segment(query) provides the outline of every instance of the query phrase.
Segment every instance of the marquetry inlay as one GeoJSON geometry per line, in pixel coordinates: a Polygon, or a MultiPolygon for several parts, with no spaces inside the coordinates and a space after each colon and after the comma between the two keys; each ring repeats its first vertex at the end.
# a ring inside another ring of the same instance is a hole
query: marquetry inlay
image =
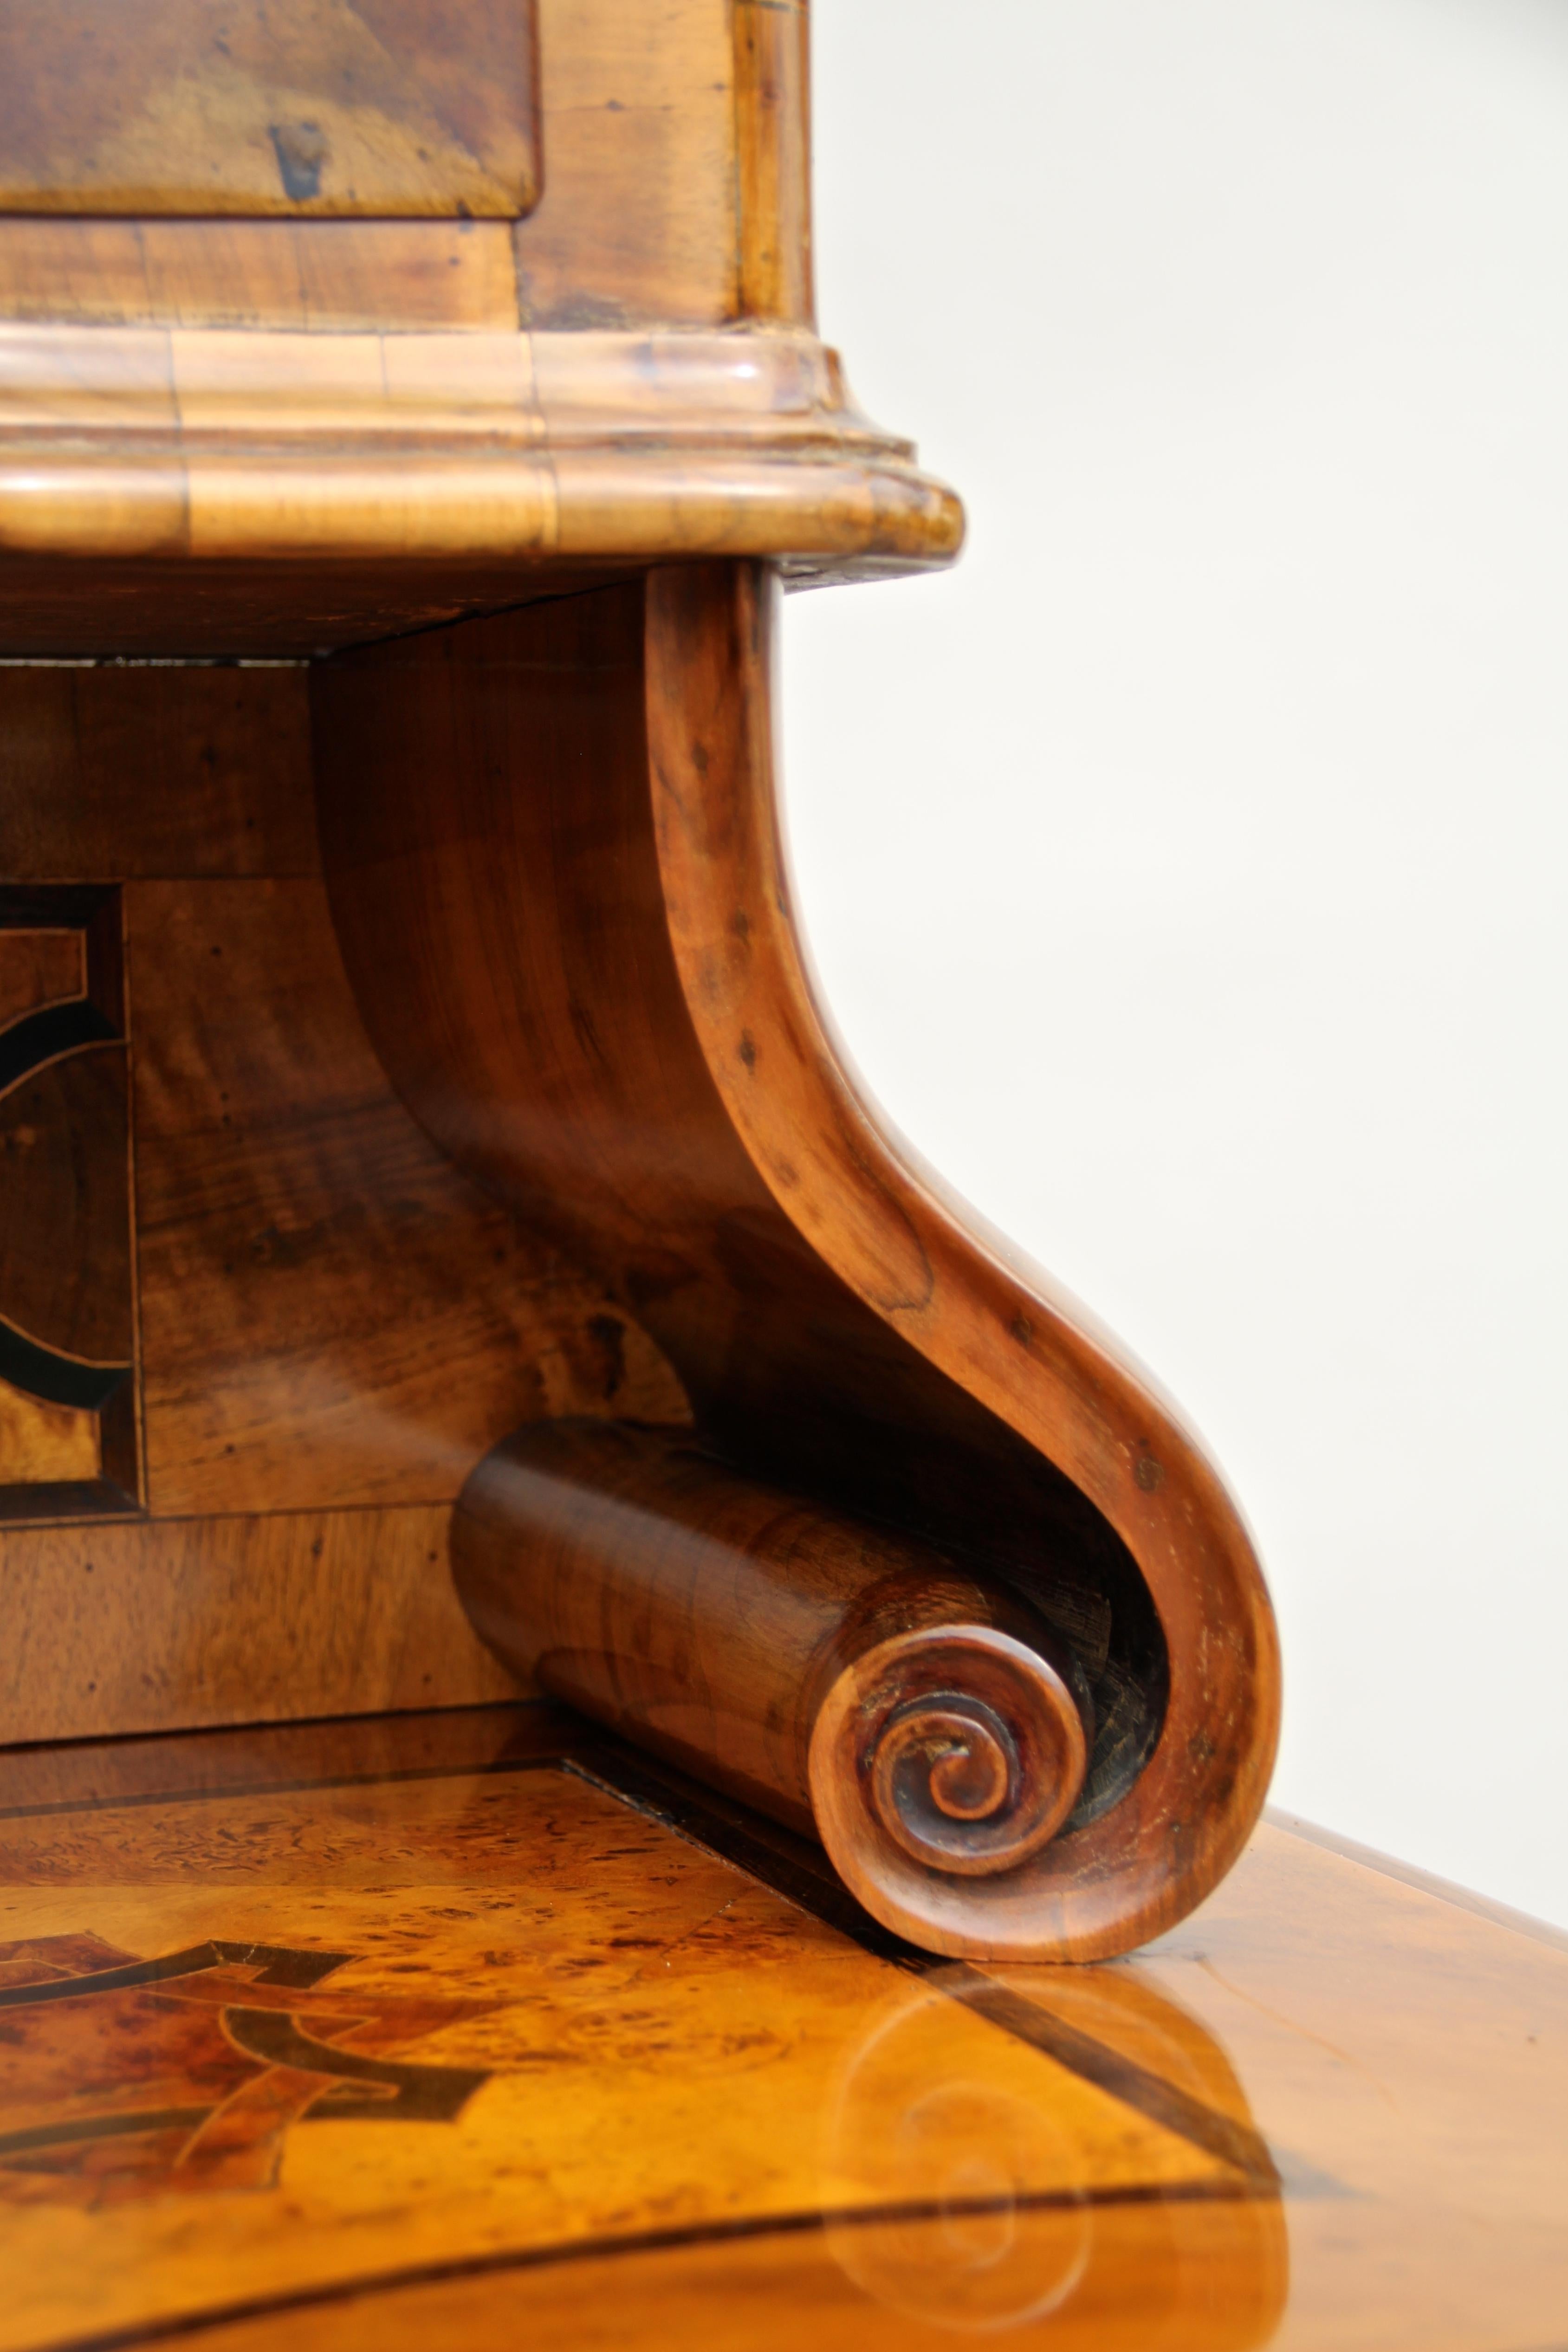
{"type": "Polygon", "coordinates": [[[134,1316],[131,1245],[129,1110],[118,891],[63,888],[0,892],[0,1517],[16,1519],[133,1507],[138,1488],[133,1398],[134,1316]]]}

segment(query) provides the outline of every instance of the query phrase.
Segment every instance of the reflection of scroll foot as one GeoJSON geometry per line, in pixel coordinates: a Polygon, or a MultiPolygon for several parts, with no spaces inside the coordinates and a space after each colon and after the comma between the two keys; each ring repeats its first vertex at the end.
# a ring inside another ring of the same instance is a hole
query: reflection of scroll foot
{"type": "MultiPolygon", "coordinates": [[[[1081,2088],[1064,2076],[1058,2102],[1008,2063],[1005,2042],[984,2037],[956,2058],[947,1994],[931,1979],[891,1998],[843,2062],[825,2116],[822,2159],[826,2246],[843,2272],[873,2303],[931,2328],[990,2334],[1046,2321],[1100,2352],[1153,2352],[1202,2342],[1204,2352],[1251,2352],[1271,2337],[1285,2306],[1288,2281],[1287,2226],[1278,2196],[1227,2164],[1196,2161],[1110,2113],[1085,2106],[1081,2088]]],[[[1193,2078],[1195,2021],[1145,1987],[1117,1986],[1131,1994],[1142,2058],[1168,2056],[1178,2085],[1193,2078]]],[[[1200,2070],[1246,2109],[1227,2063],[1215,2048],[1200,2070]]]]}

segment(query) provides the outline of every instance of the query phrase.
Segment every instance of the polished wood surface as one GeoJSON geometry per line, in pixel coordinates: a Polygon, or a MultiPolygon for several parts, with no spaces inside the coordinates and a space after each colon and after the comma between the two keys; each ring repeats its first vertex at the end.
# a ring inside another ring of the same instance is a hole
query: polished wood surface
{"type": "MultiPolygon", "coordinates": [[[[804,976],[773,810],[770,585],[747,566],[692,567],[343,656],[313,673],[319,805],[333,912],[364,1023],[403,1100],[454,1160],[601,1277],[675,1367],[707,1440],[734,1469],[902,1530],[973,1572],[1001,1572],[1080,1651],[1098,1722],[1082,1808],[1003,1899],[995,1881],[987,1931],[1004,1948],[1088,1958],[1139,1941],[1198,1900],[1236,1854],[1263,1800],[1278,1725],[1274,1623],[1248,1541],[1217,1479],[1170,1410],[1040,1275],[1015,1266],[892,1144],[847,1075],[804,976]]],[[[899,1927],[924,1933],[901,1897],[899,1927]]]]}
{"type": "Polygon", "coordinates": [[[714,325],[743,318],[742,250],[749,233],[742,203],[740,140],[750,126],[737,101],[737,41],[745,14],[724,0],[665,0],[654,10],[642,0],[539,0],[544,184],[540,203],[513,233],[521,322],[529,330],[612,330],[658,322],[679,328],[714,325]]]}
{"type": "Polygon", "coordinates": [[[1274,1620],[1237,1509],[1174,1410],[1088,1317],[945,1192],[867,1103],[810,984],[779,837],[772,669],[780,587],[936,567],[958,552],[959,503],[856,404],[814,324],[805,0],[579,0],[237,6],[26,0],[0,26],[10,198],[0,189],[0,2352],[528,2346],[920,2347],[977,2333],[1109,2352],[1552,2352],[1568,2324],[1568,1948],[1258,1820],[1279,1719],[1274,1620]],[[515,1696],[533,1675],[602,1718],[515,1696]]]}
{"type": "MultiPolygon", "coordinates": [[[[0,216],[0,646],[12,653],[300,653],[582,583],[584,575],[686,554],[752,554],[810,580],[922,568],[952,560],[963,532],[958,501],[918,469],[908,444],[866,422],[813,330],[805,8],[719,0],[543,0],[539,16],[545,180],[539,204],[510,234],[500,221],[169,220],[0,216]]],[[[409,0],[387,0],[377,19],[389,37],[421,16],[409,0]]],[[[182,157],[207,152],[195,116],[174,144],[182,157]]],[[[461,63],[454,50],[436,77],[440,102],[461,63]]]]}
{"type": "Polygon", "coordinates": [[[648,1768],[574,1720],[538,1706],[51,1750],[0,1758],[0,2011],[7,2058],[0,2096],[1,2343],[14,2352],[85,2352],[176,2341],[216,2347],[560,2345],[933,2347],[972,2333],[1094,2352],[1524,2352],[1556,2342],[1568,2302],[1568,1949],[1386,1877],[1276,1826],[1260,1827],[1228,1884],[1177,1933],[1113,1967],[987,1969],[924,1960],[847,1912],[809,1848],[648,1768]]]}
{"type": "MultiPolygon", "coordinates": [[[[85,992],[84,939],[80,929],[65,927],[45,929],[0,927],[0,1029],[48,1004],[78,998],[85,992]]],[[[23,923],[37,919],[23,915],[23,923]]]]}
{"type": "Polygon", "coordinates": [[[228,330],[321,331],[516,329],[519,323],[517,273],[510,229],[501,222],[83,220],[10,215],[0,218],[0,317],[8,320],[109,326],[161,324],[228,330]]]}
{"type": "Polygon", "coordinates": [[[56,1359],[74,1359],[84,1371],[126,1368],[131,1361],[132,1314],[129,1255],[127,1071],[123,1044],[94,1043],[45,1059],[16,1076],[0,1100],[0,1163],[5,1170],[6,1223],[0,1247],[0,1310],[7,1323],[56,1359]]]}
{"type": "MultiPolygon", "coordinates": [[[[584,328],[717,325],[747,314],[743,251],[769,242],[737,183],[777,178],[749,154],[753,125],[740,45],[746,16],[718,0],[668,0],[653,13],[639,0],[539,0],[541,148],[548,164],[538,203],[523,221],[212,220],[0,217],[0,316],[113,324],[146,321],[233,328],[584,328]]],[[[806,137],[803,112],[780,133],[804,163],[806,137]]],[[[804,110],[799,76],[766,85],[804,110]]],[[[765,213],[793,233],[790,207],[765,213]]],[[[802,265],[792,257],[781,265],[796,280],[802,265]]]]}
{"type": "Polygon", "coordinates": [[[734,1474],[688,1433],[600,1421],[541,1423],[496,1449],[468,1480],[453,1518],[453,1561],[458,1591],[485,1642],[520,1675],[823,1842],[843,1880],[879,1918],[952,1953],[992,1948],[991,1896],[1067,1821],[1080,1799],[1096,1723],[1087,1679],[1068,1644],[1005,1584],[968,1576],[930,1546],[734,1474]]]}
{"type": "MultiPolygon", "coordinates": [[[[505,1696],[515,1686],[475,1640],[453,1596],[446,1566],[449,1509],[446,1504],[95,1519],[88,1524],[68,1496],[54,1525],[41,1516],[48,1496],[32,1496],[33,1524],[0,1529],[6,1641],[0,1648],[0,1709],[8,1742],[49,1742],[80,1736],[146,1733],[172,1725],[247,1724],[364,1709],[461,1706],[505,1696]]],[[[60,1466],[55,1478],[81,1475],[60,1466]]]]}
{"type": "MultiPolygon", "coordinates": [[[[855,407],[836,359],[804,328],[737,334],[629,331],[361,334],[0,323],[0,547],[19,568],[15,603],[0,594],[0,642],[14,652],[252,652],[258,619],[297,605],[298,566],[412,567],[426,604],[433,586],[469,607],[578,584],[574,574],[715,553],[769,558],[802,578],[918,570],[951,561],[963,535],[954,496],[918,470],[909,445],[872,425],[855,407]],[[184,565],[226,568],[243,617],[201,614],[214,584],[184,565]],[[99,564],[141,567],[129,614],[96,588],[99,564]],[[68,565],[76,596],[30,601],[68,565]]],[[[305,609],[278,649],[306,653],[371,629],[326,625],[305,609]]]]}
{"type": "Polygon", "coordinates": [[[365,214],[515,216],[529,210],[538,191],[533,0],[466,0],[459,10],[434,10],[422,0],[228,0],[220,14],[198,0],[8,0],[0,20],[0,211],[79,215],[365,214]]]}
{"type": "Polygon", "coordinates": [[[318,872],[304,672],[292,667],[0,668],[0,795],[9,877],[0,894],[0,1738],[12,1742],[492,1697],[510,1686],[468,1630],[447,1575],[448,1508],[476,1462],[524,1418],[567,1412],[681,1412],[680,1389],[647,1343],[595,1287],[445,1163],[394,1097],[353,1009],[318,872]]]}
{"type": "Polygon", "coordinates": [[[27,1],[5,21],[0,221],[0,648],[36,666],[0,676],[0,786],[17,822],[0,890],[14,1013],[0,1033],[0,1560],[26,1605],[6,1740],[481,1696],[498,1685],[447,1583],[453,1506],[470,1604],[499,1655],[816,1832],[881,1926],[952,1957],[1103,1958],[1182,1917],[1236,1859],[1262,1803],[1279,1719],[1274,1620],[1246,1532],[1212,1465],[1139,1370],[904,1152],[861,1095],[812,992],[790,909],[773,775],[773,647],[780,585],[930,569],[958,551],[958,501],[856,404],[814,325],[805,0],[279,0],[268,8],[27,1]],[[72,665],[121,656],[153,667],[89,677],[72,665]],[[77,969],[37,943],[77,931],[77,969]]]}
{"type": "MultiPolygon", "coordinates": [[[[306,674],[294,665],[113,667],[82,664],[0,667],[0,807],[4,807],[5,882],[55,886],[148,877],[196,879],[307,876],[320,869],[311,796],[306,674]]],[[[0,965],[11,953],[10,934],[0,930],[0,965]]],[[[77,982],[51,992],[79,993],[77,982]]]]}
{"type": "Polygon", "coordinates": [[[814,320],[809,136],[809,17],[805,0],[736,0],[734,13],[741,312],[751,318],[807,325],[814,320]]]}
{"type": "Polygon", "coordinates": [[[51,1510],[86,1515],[134,1508],[142,1491],[134,1395],[135,1318],[130,1186],[130,1083],[125,1030],[124,947],[120,894],[105,887],[42,891],[16,885],[0,888],[0,998],[10,1016],[0,1023],[0,1525],[29,1516],[42,1499],[51,1510]]]}

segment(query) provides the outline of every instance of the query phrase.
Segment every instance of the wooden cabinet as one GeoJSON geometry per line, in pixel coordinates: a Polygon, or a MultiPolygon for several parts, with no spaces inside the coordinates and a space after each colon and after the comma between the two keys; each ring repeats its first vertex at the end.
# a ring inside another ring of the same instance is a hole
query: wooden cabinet
{"type": "Polygon", "coordinates": [[[780,844],[771,696],[781,591],[948,562],[963,533],[956,499],[858,407],[812,323],[805,9],[749,0],[563,0],[231,8],[67,0],[46,17],[15,10],[0,145],[0,1569],[13,1618],[0,1737],[35,1742],[482,1700],[542,1685],[822,1834],[847,1882],[888,1927],[952,1954],[1089,1958],[1129,1948],[1190,1909],[1234,1861],[1263,1801],[1279,1719],[1274,1621],[1247,1535],[1212,1466],[1136,1367],[912,1162],[846,1070],[805,966],[780,844]],[[547,1463],[561,1534],[549,1602],[543,1520],[520,1498],[547,1463]]]}
{"type": "Polygon", "coordinates": [[[771,696],[780,589],[946,562],[962,534],[955,499],[858,410],[812,325],[804,9],[723,0],[552,0],[542,8],[111,6],[72,0],[46,17],[10,12],[0,220],[0,1565],[14,1612],[3,1734],[34,1741],[492,1697],[511,1685],[458,1607],[448,1556],[484,1559],[465,1588],[501,1662],[668,1748],[820,1830],[854,1890],[889,1927],[951,1953],[1090,1958],[1128,1948],[1198,1902],[1238,1853],[1266,1790],[1279,1706],[1274,1621],[1245,1528],[1192,1434],[1116,1346],[913,1164],[846,1070],[805,966],[780,844],[771,696]],[[566,1521],[559,1590],[607,1593],[616,1541],[590,1539],[630,1447],[645,1474],[625,1611],[544,1606],[542,1524],[522,1487],[547,1457],[566,1521]],[[832,1592],[797,1640],[769,1607],[832,1592]],[[303,123],[323,142],[314,181],[287,143],[303,123]]]}
{"type": "Polygon", "coordinates": [[[1259,1822],[1280,1705],[1275,1621],[1238,1510],[1176,1409],[1080,1307],[974,1218],[890,1131],[847,1065],[808,971],[782,844],[772,695],[782,593],[950,562],[963,531],[957,499],[858,407],[812,317],[804,0],[325,0],[28,3],[0,11],[0,2352],[376,2345],[927,2345],[974,2331],[1088,2347],[1515,2352],[1562,2329],[1563,1954],[1259,1822]]]}

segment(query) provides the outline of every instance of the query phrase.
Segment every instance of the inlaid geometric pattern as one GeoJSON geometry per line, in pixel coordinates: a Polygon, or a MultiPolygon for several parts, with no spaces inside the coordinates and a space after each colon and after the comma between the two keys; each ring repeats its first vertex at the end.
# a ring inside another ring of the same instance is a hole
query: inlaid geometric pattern
{"type": "Polygon", "coordinates": [[[46,1517],[134,1507],[138,1486],[134,1416],[134,1306],[131,1251],[129,1105],[118,891],[107,889],[0,890],[0,1517],[46,1517]]]}
{"type": "Polygon", "coordinates": [[[434,1764],[388,1726],[386,1769],[353,1780],[324,1757],[312,1780],[0,1814],[0,2347],[145,2344],[257,2314],[277,2333],[346,2318],[344,2299],[389,2283],[498,2273],[503,2296],[525,2294],[531,2271],[597,2263],[600,2303],[626,2344],[645,2342],[615,2273],[638,2252],[742,2248],[760,2235],[826,2263],[878,2347],[893,2344],[913,2302],[960,2333],[1026,2325],[1061,2306],[1095,2311],[1113,2285],[1121,2216],[1153,2215],[1158,2292],[1176,2315],[1200,2306],[1239,2268],[1246,2291],[1205,2352],[1247,2352],[1271,2327],[1284,2278],[1279,2184],[1224,2058],[1171,2002],[1137,1997],[1109,2039],[1020,2001],[1011,2023],[879,1956],[739,1866],[551,1755],[563,1721],[544,1710],[496,1710],[434,1737],[455,1750],[434,1764]]]}
{"type": "Polygon", "coordinates": [[[1111,1966],[993,1969],[933,1962],[882,1936],[834,1885],[816,1850],[668,1775],[558,1709],[537,1704],[0,1754],[0,2352],[929,2352],[975,2343],[1052,2352],[1545,2352],[1562,2343],[1568,2280],[1568,1938],[1481,1915],[1267,1823],[1220,1892],[1170,1937],[1111,1966]]]}
{"type": "Polygon", "coordinates": [[[374,2122],[452,2121],[488,2076],[484,2070],[409,2063],[401,2053],[447,2025],[495,2009],[494,2000],[346,1995],[325,1983],[352,1956],[215,1939],[152,1959],[139,1959],[88,1932],[0,1945],[0,2025],[6,2041],[5,2113],[31,2119],[0,2133],[0,2200],[32,2202],[56,2198],[88,2207],[140,2197],[273,2186],[288,2126],[311,2116],[374,2122]]]}

